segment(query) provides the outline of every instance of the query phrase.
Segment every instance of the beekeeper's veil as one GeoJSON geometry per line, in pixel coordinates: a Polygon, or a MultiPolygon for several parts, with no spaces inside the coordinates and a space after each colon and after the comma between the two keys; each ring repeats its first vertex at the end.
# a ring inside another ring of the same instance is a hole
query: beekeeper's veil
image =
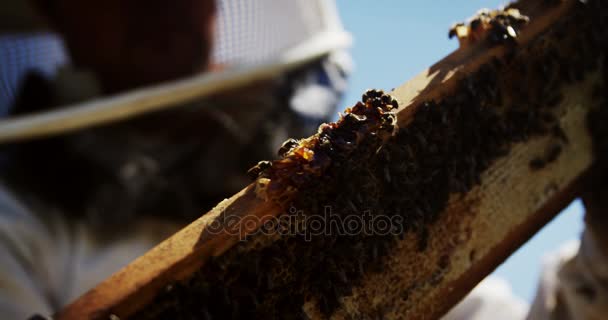
{"type": "MultiPolygon", "coordinates": [[[[263,79],[269,79],[324,57],[321,74],[309,74],[296,82],[310,82],[312,76],[316,85],[301,87],[300,92],[290,98],[291,108],[305,116],[314,118],[327,112],[320,101],[332,100],[330,91],[343,90],[342,78],[350,67],[348,57],[343,50],[350,45],[350,36],[343,30],[333,2],[324,0],[218,0],[218,18],[212,60],[212,64],[224,66],[220,71],[211,72],[152,87],[139,89],[113,96],[100,97],[97,93],[94,82],[86,75],[72,72],[71,77],[78,85],[76,92],[67,93],[66,105],[51,111],[0,120],[0,143],[4,142],[51,135],[128,118],[140,114],[181,105],[199,98],[248,84],[263,79]]],[[[60,70],[69,63],[68,55],[59,36],[44,29],[44,25],[25,1],[12,0],[3,2],[0,14],[0,117],[6,116],[14,102],[26,71],[34,69],[49,77],[64,77],[60,70]]]]}

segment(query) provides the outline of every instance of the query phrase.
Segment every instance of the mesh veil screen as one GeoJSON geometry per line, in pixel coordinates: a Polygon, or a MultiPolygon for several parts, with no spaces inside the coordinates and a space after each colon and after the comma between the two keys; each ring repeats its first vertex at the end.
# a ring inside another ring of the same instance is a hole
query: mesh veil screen
{"type": "MultiPolygon", "coordinates": [[[[328,14],[328,8],[332,9],[333,2],[325,0],[218,0],[218,15],[212,61],[218,64],[253,64],[277,56],[283,51],[308,39],[315,34],[339,23],[335,15],[328,14]]],[[[60,37],[55,34],[47,32],[45,33],[26,33],[0,34],[0,117],[5,116],[13,103],[21,81],[28,71],[36,70],[52,78],[58,67],[70,62],[60,37]]]]}
{"type": "Polygon", "coordinates": [[[62,41],[57,35],[50,33],[21,34],[0,35],[0,117],[5,116],[8,112],[10,107],[13,103],[21,82],[28,71],[37,71],[47,76],[52,77],[59,66],[64,65],[68,60],[66,52],[62,41]]]}

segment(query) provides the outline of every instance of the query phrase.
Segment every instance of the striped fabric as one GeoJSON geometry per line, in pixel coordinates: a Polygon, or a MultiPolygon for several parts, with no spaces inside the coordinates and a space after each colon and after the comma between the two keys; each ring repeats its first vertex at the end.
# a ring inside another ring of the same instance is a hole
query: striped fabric
{"type": "Polygon", "coordinates": [[[52,33],[28,33],[22,34],[0,35],[0,117],[5,116],[8,112],[10,107],[13,103],[19,88],[20,83],[28,71],[35,70],[49,77],[53,77],[58,68],[69,60],[61,38],[52,33]]]}

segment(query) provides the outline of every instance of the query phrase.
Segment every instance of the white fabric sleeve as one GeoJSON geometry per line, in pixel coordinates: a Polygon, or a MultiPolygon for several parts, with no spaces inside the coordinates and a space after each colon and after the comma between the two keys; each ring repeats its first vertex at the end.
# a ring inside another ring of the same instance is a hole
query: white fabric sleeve
{"type": "MultiPolygon", "coordinates": [[[[53,272],[42,267],[45,252],[54,251],[55,241],[51,239],[45,227],[10,195],[4,188],[0,188],[0,312],[4,319],[25,319],[34,312],[45,314],[50,314],[53,309],[53,298],[47,296],[51,290],[47,272],[53,272]]],[[[57,261],[64,261],[59,255],[57,261]]]]}
{"type": "Polygon", "coordinates": [[[441,319],[444,320],[484,320],[488,319],[495,320],[519,320],[524,319],[528,309],[528,304],[513,293],[510,286],[504,279],[494,276],[489,276],[481,282],[458,304],[441,319]]]}
{"type": "Polygon", "coordinates": [[[586,228],[581,239],[581,245],[578,253],[575,257],[564,264],[558,274],[560,289],[563,296],[564,303],[567,307],[571,320],[601,320],[608,319],[608,257],[605,251],[608,244],[602,243],[594,235],[590,228],[586,228]]]}
{"type": "Polygon", "coordinates": [[[527,317],[527,319],[569,319],[567,318],[555,318],[558,314],[563,313],[563,302],[559,293],[560,281],[558,274],[565,264],[572,260],[576,255],[579,249],[579,240],[573,240],[562,245],[556,251],[547,253],[542,260],[541,274],[538,285],[537,292],[527,317]]]}
{"type": "Polygon", "coordinates": [[[577,320],[603,320],[608,319],[608,257],[605,252],[608,244],[601,243],[588,226],[583,233],[579,247],[578,242],[565,245],[558,251],[546,259],[536,298],[528,316],[530,320],[544,319],[577,320]]]}
{"type": "Polygon", "coordinates": [[[34,314],[49,316],[93,287],[179,229],[179,225],[156,220],[141,221],[131,227],[125,234],[106,236],[93,233],[84,223],[69,223],[57,212],[47,212],[36,215],[18,201],[0,183],[0,316],[1,320],[25,319],[34,314]]]}

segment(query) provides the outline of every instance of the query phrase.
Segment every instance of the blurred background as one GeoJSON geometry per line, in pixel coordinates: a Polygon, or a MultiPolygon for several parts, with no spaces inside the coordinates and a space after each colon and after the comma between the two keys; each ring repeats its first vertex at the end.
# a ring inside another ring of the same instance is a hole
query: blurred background
{"type": "MultiPolygon", "coordinates": [[[[354,41],[352,52],[355,68],[350,80],[348,90],[341,105],[348,106],[359,100],[362,92],[369,87],[390,90],[402,84],[457,48],[459,42],[455,39],[448,40],[448,29],[453,23],[465,20],[480,8],[499,8],[505,1],[487,0],[454,1],[448,0],[424,1],[400,1],[378,0],[373,2],[361,0],[338,0],[337,2],[344,26],[353,35],[354,41]]],[[[578,238],[583,226],[583,205],[578,199],[562,212],[496,270],[494,275],[504,278],[512,287],[515,294],[530,303],[534,297],[544,254],[558,249],[562,244],[578,238]]]]}

